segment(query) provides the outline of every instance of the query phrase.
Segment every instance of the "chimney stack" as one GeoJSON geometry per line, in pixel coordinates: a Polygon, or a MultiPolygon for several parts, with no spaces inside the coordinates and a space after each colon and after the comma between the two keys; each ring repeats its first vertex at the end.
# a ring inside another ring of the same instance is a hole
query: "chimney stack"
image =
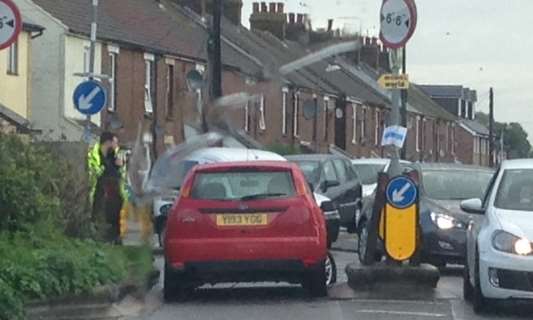
{"type": "Polygon", "coordinates": [[[333,19],[329,19],[328,22],[328,26],[327,31],[330,32],[332,31],[333,27],[334,20],[333,19]]]}
{"type": "Polygon", "coordinates": [[[255,13],[259,13],[260,8],[259,6],[259,2],[254,2],[253,5],[253,11],[254,15],[255,13]]]}
{"type": "Polygon", "coordinates": [[[278,2],[277,5],[277,12],[281,14],[285,13],[284,12],[284,3],[280,2],[278,2]]]}
{"type": "Polygon", "coordinates": [[[283,3],[271,2],[267,4],[265,1],[260,3],[254,3],[254,10],[250,18],[250,26],[252,31],[264,31],[269,32],[283,41],[286,35],[287,17],[284,11],[284,7],[283,3]],[[258,11],[255,11],[256,6],[258,11]]]}
{"type": "Polygon", "coordinates": [[[297,14],[297,24],[304,24],[304,16],[305,18],[304,14],[297,14]]]}
{"type": "Polygon", "coordinates": [[[295,17],[296,19],[295,13],[289,13],[289,23],[290,25],[294,25],[295,23],[295,17]]]}

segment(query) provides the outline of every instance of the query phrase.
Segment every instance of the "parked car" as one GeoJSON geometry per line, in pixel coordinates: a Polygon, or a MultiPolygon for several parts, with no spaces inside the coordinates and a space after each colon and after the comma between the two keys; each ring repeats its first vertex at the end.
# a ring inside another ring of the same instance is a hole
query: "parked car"
{"type": "MultiPolygon", "coordinates": [[[[420,191],[419,196],[420,201],[419,214],[422,236],[422,245],[420,255],[421,260],[442,267],[449,263],[463,264],[465,256],[466,236],[466,228],[471,216],[461,210],[460,205],[461,201],[473,197],[481,197],[484,193],[494,172],[492,169],[481,167],[452,164],[402,164],[403,170],[418,170],[420,191]]],[[[360,259],[364,258],[368,235],[367,224],[372,214],[373,203],[373,199],[365,204],[364,210],[358,225],[360,259]]],[[[380,242],[376,258],[380,260],[384,252],[383,246],[380,242]]]]}
{"type": "Polygon", "coordinates": [[[345,158],[338,156],[326,154],[314,154],[310,155],[299,155],[286,157],[289,161],[297,163],[302,170],[308,182],[313,186],[314,192],[325,196],[333,202],[339,210],[341,226],[346,227],[349,233],[355,233],[356,229],[356,218],[359,214],[361,209],[362,188],[361,183],[349,160],[345,158]]]}
{"type": "MultiPolygon", "coordinates": [[[[360,180],[362,185],[362,194],[363,198],[367,197],[372,195],[377,186],[377,178],[379,173],[387,171],[390,165],[390,159],[382,158],[368,158],[364,159],[360,159],[352,160],[352,165],[360,180]]],[[[399,162],[404,165],[409,164],[409,162],[402,160],[399,162]]]]}
{"type": "MultiPolygon", "coordinates": [[[[176,181],[175,189],[162,196],[158,197],[154,200],[154,223],[161,247],[164,235],[167,217],[171,207],[179,194],[181,183],[188,172],[195,166],[199,164],[204,164],[241,161],[287,161],[285,158],[275,153],[261,150],[234,148],[206,148],[195,151],[191,154],[179,164],[182,167],[176,181]]],[[[328,247],[338,239],[340,222],[340,215],[337,205],[327,197],[323,195],[315,193],[314,195],[318,205],[322,208],[327,222],[328,238],[328,247]]],[[[328,280],[328,284],[334,283],[336,278],[336,274],[332,273],[328,280]]],[[[331,266],[335,262],[328,260],[327,264],[331,266]]]]}
{"type": "Polygon", "coordinates": [[[473,219],[468,223],[467,234],[467,261],[464,274],[464,298],[473,302],[475,312],[484,311],[490,304],[489,299],[533,299],[533,160],[514,160],[504,162],[491,181],[490,186],[484,197],[478,197],[462,202],[461,206],[463,210],[472,214],[479,219],[473,219]]]}
{"type": "Polygon", "coordinates": [[[326,266],[327,252],[325,219],[312,194],[300,169],[293,163],[277,161],[235,162],[195,166],[184,181],[179,197],[172,209],[167,224],[165,239],[164,298],[169,299],[180,296],[189,290],[202,285],[227,282],[283,281],[302,284],[314,296],[326,296],[326,266]]]}

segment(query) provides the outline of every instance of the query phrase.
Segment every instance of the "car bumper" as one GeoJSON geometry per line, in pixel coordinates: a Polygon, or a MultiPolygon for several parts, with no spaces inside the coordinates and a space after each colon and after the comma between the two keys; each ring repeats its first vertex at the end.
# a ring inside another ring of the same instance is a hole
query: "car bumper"
{"type": "Polygon", "coordinates": [[[480,280],[482,292],[487,298],[500,299],[533,299],[533,256],[520,256],[501,252],[492,249],[480,257],[480,280]]]}
{"type": "Polygon", "coordinates": [[[431,262],[435,261],[439,262],[464,264],[466,251],[466,230],[462,229],[454,228],[447,230],[440,229],[432,223],[422,225],[422,258],[424,261],[431,262]]]}
{"type": "Polygon", "coordinates": [[[183,269],[189,263],[196,263],[209,262],[224,263],[234,261],[300,261],[305,268],[316,264],[326,259],[327,253],[326,243],[321,243],[316,237],[291,237],[293,238],[273,239],[257,238],[219,239],[167,239],[165,246],[165,256],[168,264],[177,269],[183,269]]]}
{"type": "Polygon", "coordinates": [[[319,262],[315,264],[307,266],[300,260],[289,259],[287,260],[247,260],[225,261],[203,261],[199,262],[193,261],[185,263],[183,268],[170,267],[172,272],[186,274],[188,281],[195,282],[197,285],[205,283],[246,282],[273,281],[286,281],[292,283],[299,283],[303,280],[304,272],[315,268],[319,266],[319,262]]]}

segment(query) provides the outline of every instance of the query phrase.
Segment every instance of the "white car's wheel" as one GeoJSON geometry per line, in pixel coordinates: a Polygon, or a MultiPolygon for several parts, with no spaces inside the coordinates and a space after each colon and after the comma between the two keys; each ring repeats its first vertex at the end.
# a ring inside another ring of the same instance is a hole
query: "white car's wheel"
{"type": "Polygon", "coordinates": [[[326,284],[328,287],[336,283],[337,277],[336,263],[335,262],[331,254],[331,253],[328,252],[328,254],[327,258],[325,262],[326,282],[326,284]]]}

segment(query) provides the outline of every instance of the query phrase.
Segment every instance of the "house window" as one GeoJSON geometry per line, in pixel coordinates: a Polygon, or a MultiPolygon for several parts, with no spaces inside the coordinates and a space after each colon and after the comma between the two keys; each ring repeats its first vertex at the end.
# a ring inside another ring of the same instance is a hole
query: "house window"
{"type": "Polygon", "coordinates": [[[299,95],[300,94],[296,93],[294,95],[294,104],[293,108],[294,112],[293,117],[294,117],[293,122],[293,136],[295,137],[299,137],[299,95]]]}
{"type": "Polygon", "coordinates": [[[450,133],[450,123],[447,122],[446,124],[445,133],[444,150],[445,153],[448,153],[449,149],[450,137],[449,131],[450,133]]]}
{"type": "Polygon", "coordinates": [[[282,134],[285,135],[287,134],[287,111],[288,93],[288,89],[286,88],[284,88],[282,94],[282,134]]]}
{"type": "Polygon", "coordinates": [[[329,135],[329,121],[328,116],[329,106],[330,100],[329,102],[329,97],[324,97],[324,141],[328,141],[329,135]]]}
{"type": "Polygon", "coordinates": [[[375,113],[374,126],[375,126],[374,131],[374,143],[376,146],[379,145],[379,141],[380,123],[379,124],[380,111],[377,109],[375,109],[375,113]]]}
{"type": "Polygon", "coordinates": [[[153,114],[153,97],[154,93],[153,92],[154,88],[152,84],[153,80],[153,74],[154,56],[150,54],[145,54],[144,59],[145,57],[145,85],[144,96],[145,114],[153,114]]]}
{"type": "Polygon", "coordinates": [[[245,111],[244,118],[245,116],[244,123],[244,129],[247,133],[250,129],[250,111],[249,102],[247,102],[245,106],[245,111]]]}
{"type": "Polygon", "coordinates": [[[479,153],[479,149],[477,148],[479,148],[478,141],[479,141],[477,137],[475,136],[474,135],[473,142],[473,146],[474,154],[478,154],[479,153]]]}
{"type": "Polygon", "coordinates": [[[416,118],[416,126],[415,124],[416,130],[416,151],[419,152],[420,152],[422,148],[421,147],[422,138],[420,137],[422,136],[421,129],[421,118],[422,117],[418,116],[416,118]]]}
{"type": "Polygon", "coordinates": [[[265,99],[264,95],[261,95],[260,100],[259,112],[260,112],[259,126],[260,130],[266,130],[266,126],[265,107],[265,99]]]}
{"type": "Polygon", "coordinates": [[[7,69],[7,73],[13,75],[17,75],[18,73],[18,41],[15,41],[9,48],[8,54],[7,69]]]}
{"type": "Polygon", "coordinates": [[[360,136],[359,138],[360,142],[364,142],[365,137],[366,135],[367,117],[367,109],[364,105],[362,108],[362,113],[360,131],[360,136]]]}
{"type": "Polygon", "coordinates": [[[352,104],[352,126],[352,144],[356,144],[357,142],[357,106],[356,104],[352,104]]]}
{"type": "Polygon", "coordinates": [[[83,72],[85,73],[89,73],[90,71],[90,48],[89,46],[85,46],[84,49],[84,61],[83,72]]]}
{"type": "Polygon", "coordinates": [[[171,119],[174,115],[174,96],[175,92],[174,87],[174,65],[168,64],[167,65],[166,86],[166,105],[167,117],[171,119]]]}
{"type": "Polygon", "coordinates": [[[117,86],[117,69],[116,64],[117,54],[113,52],[109,52],[110,73],[110,77],[109,81],[110,83],[109,98],[108,111],[113,112],[117,111],[116,110],[116,102],[117,94],[116,96],[117,86]]]}

